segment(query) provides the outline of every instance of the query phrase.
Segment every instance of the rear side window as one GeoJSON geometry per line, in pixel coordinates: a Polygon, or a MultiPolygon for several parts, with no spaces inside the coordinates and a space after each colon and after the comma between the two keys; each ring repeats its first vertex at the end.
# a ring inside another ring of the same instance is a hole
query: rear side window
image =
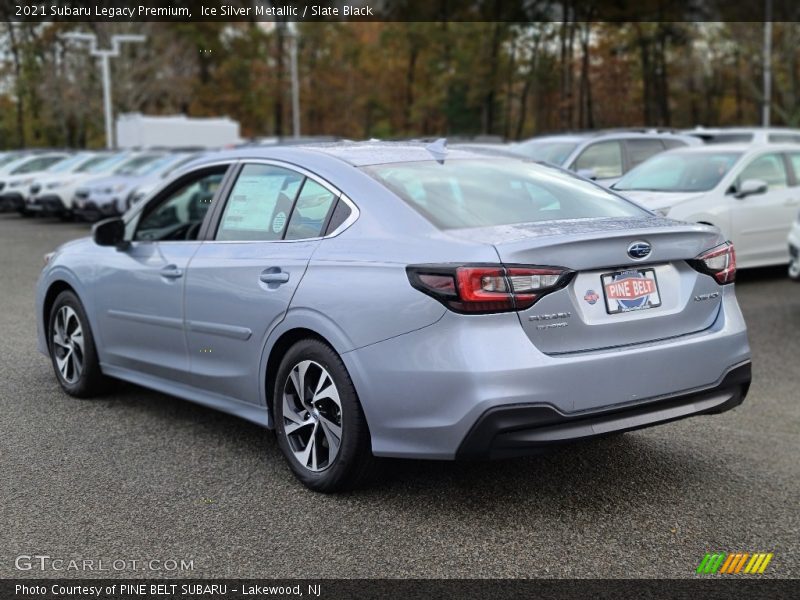
{"type": "Polygon", "coordinates": [[[617,177],[621,176],[623,171],[622,158],[622,151],[620,143],[616,141],[607,141],[593,144],[588,147],[582,152],[573,165],[572,169],[576,171],[585,170],[592,170],[595,177],[599,179],[617,177]]]}
{"type": "Polygon", "coordinates": [[[800,185],[800,153],[788,153],[787,156],[790,162],[792,170],[794,171],[795,179],[795,185],[800,185]]]}
{"type": "Polygon", "coordinates": [[[257,240],[266,241],[282,239],[290,217],[295,198],[305,177],[291,170],[269,165],[249,164],[243,167],[229,195],[215,239],[243,241],[257,240]]]}
{"type": "Polygon", "coordinates": [[[628,152],[628,156],[631,168],[635,167],[654,155],[664,151],[664,146],[660,140],[656,139],[629,139],[625,141],[628,152]]]}
{"type": "Polygon", "coordinates": [[[318,183],[306,178],[291,215],[284,239],[289,240],[305,239],[318,237],[322,235],[323,228],[336,198],[334,194],[318,183]]]}
{"type": "Polygon", "coordinates": [[[553,167],[521,161],[502,159],[477,160],[426,161],[376,165],[363,168],[371,175],[441,229],[480,227],[556,220],[607,217],[632,217],[649,215],[645,210],[595,185],[553,167]]]}

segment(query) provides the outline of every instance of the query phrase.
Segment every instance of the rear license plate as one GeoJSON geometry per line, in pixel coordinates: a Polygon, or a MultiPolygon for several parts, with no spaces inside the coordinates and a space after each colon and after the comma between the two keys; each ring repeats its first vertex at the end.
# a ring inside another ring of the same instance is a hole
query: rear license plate
{"type": "Polygon", "coordinates": [[[609,273],[601,275],[601,281],[604,293],[607,314],[615,314],[658,307],[662,305],[655,270],[650,268],[631,269],[609,273]]]}

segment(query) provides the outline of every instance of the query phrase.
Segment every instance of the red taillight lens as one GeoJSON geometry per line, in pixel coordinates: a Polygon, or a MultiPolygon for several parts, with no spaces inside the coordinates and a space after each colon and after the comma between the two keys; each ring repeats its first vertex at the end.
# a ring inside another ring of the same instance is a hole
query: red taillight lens
{"type": "Polygon", "coordinates": [[[492,313],[526,309],[533,305],[540,297],[566,285],[572,274],[570,270],[555,268],[479,266],[409,266],[406,271],[413,287],[435,298],[452,310],[463,313],[492,313]]]}
{"type": "Polygon", "coordinates": [[[718,283],[723,284],[733,283],[735,279],[736,267],[735,249],[731,242],[726,242],[709,250],[688,262],[697,270],[712,276],[718,283]]]}

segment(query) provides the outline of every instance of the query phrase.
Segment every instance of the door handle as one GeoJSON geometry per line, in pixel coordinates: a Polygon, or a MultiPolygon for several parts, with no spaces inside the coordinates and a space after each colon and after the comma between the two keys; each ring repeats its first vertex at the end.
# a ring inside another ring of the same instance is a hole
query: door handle
{"type": "Polygon", "coordinates": [[[796,206],[800,205],[800,200],[796,199],[789,199],[784,202],[785,207],[786,206],[796,206]]]}
{"type": "Polygon", "coordinates": [[[265,271],[261,273],[259,278],[261,282],[270,284],[275,283],[279,284],[288,282],[290,277],[289,273],[278,270],[272,268],[265,271]]]}
{"type": "Polygon", "coordinates": [[[160,271],[161,276],[170,279],[175,279],[181,277],[183,274],[183,270],[179,268],[176,265],[173,264],[163,267],[160,271]]]}

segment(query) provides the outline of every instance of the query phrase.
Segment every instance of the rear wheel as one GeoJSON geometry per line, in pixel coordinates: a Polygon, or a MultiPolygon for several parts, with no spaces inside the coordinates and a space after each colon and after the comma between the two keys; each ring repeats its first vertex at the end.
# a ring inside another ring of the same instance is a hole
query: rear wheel
{"type": "Polygon", "coordinates": [[[74,397],[87,398],[105,391],[108,381],[101,372],[92,333],[83,307],[77,296],[72,291],[64,291],[58,295],[52,307],[49,318],[48,342],[51,359],[56,376],[63,390],[74,397]]]}
{"type": "Polygon", "coordinates": [[[357,486],[367,478],[375,461],[372,455],[369,430],[354,387],[347,371],[339,356],[327,345],[317,339],[304,339],[293,345],[285,355],[278,370],[273,399],[276,432],[279,446],[295,476],[310,489],[322,492],[343,491],[357,486]]]}

